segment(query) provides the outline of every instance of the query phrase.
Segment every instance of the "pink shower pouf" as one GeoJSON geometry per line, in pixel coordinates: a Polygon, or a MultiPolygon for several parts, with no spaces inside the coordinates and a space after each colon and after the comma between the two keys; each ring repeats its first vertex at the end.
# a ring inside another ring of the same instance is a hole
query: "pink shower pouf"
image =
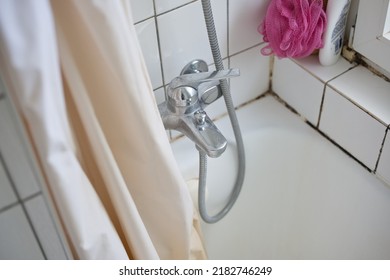
{"type": "Polygon", "coordinates": [[[271,0],[264,20],[258,28],[258,32],[263,35],[263,40],[268,43],[260,52],[264,55],[269,55],[274,54],[278,57],[300,58],[308,56],[315,50],[323,47],[323,40],[322,36],[326,27],[326,15],[323,9],[323,0],[271,0]]]}

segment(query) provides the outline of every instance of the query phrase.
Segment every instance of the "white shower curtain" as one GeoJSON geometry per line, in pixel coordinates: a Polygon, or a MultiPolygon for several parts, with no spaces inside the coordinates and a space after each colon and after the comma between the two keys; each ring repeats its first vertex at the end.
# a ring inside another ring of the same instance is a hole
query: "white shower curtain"
{"type": "Polygon", "coordinates": [[[0,73],[29,133],[44,175],[70,245],[75,258],[86,259],[196,259],[205,258],[197,215],[195,211],[187,188],[174,159],[154,99],[153,93],[132,22],[129,4],[127,0],[65,0],[0,0],[0,73]]]}

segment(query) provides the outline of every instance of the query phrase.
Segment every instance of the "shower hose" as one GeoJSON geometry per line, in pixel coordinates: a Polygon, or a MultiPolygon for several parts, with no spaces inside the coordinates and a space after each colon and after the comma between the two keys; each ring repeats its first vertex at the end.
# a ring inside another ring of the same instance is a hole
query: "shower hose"
{"type": "MultiPolygon", "coordinates": [[[[227,81],[225,79],[220,81],[220,85],[228,113],[235,137],[236,141],[238,158],[238,171],[234,187],[228,202],[220,212],[213,216],[210,216],[207,212],[205,199],[206,195],[207,160],[205,152],[199,152],[199,174],[198,197],[198,201],[199,211],[202,218],[206,223],[214,223],[220,220],[229,212],[236,201],[240,193],[244,179],[245,173],[245,154],[243,141],[232,99],[227,81]]],[[[222,58],[218,43],[210,0],[201,0],[210,45],[216,69],[218,71],[224,69],[222,58]]]]}

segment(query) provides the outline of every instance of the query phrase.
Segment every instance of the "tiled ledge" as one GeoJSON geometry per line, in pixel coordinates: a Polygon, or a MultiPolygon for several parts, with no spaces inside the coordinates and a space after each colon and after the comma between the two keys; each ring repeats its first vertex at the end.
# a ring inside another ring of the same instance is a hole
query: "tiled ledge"
{"type": "Polygon", "coordinates": [[[312,56],[301,60],[275,59],[272,90],[284,100],[311,124],[349,153],[357,160],[383,180],[390,184],[390,136],[387,137],[390,124],[390,83],[372,73],[367,69],[359,65],[351,64],[342,58],[334,66],[324,67],[320,65],[316,56],[312,56]]]}

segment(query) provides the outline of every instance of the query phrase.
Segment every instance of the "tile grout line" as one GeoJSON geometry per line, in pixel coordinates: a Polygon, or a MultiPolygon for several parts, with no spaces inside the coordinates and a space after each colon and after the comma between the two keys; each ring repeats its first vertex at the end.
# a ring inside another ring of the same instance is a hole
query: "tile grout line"
{"type": "Polygon", "coordinates": [[[299,117],[299,118],[313,129],[323,137],[325,138],[333,144],[352,159],[358,163],[365,169],[371,173],[373,173],[373,170],[372,170],[362,162],[356,158],[353,154],[349,152],[342,146],[334,140],[329,136],[320,130],[313,124],[297,111],[275,93],[271,91],[271,95],[288,110],[299,117]]]}
{"type": "Polygon", "coordinates": [[[377,121],[385,126],[387,126],[387,124],[378,117],[376,116],[347,96],[329,83],[343,75],[359,66],[359,64],[357,64],[350,68],[337,75],[325,82],[317,75],[293,59],[292,61],[301,68],[319,81],[324,84],[324,89],[322,95],[321,103],[320,107],[318,120],[317,122],[317,126],[319,129],[323,108],[323,103],[324,103],[326,87],[328,87],[332,89],[338,93],[341,96],[348,100],[354,106],[358,108],[369,115],[371,117],[377,121]]]}
{"type": "MultiPolygon", "coordinates": [[[[300,63],[298,59],[290,59],[290,60],[302,69],[312,76],[318,80],[322,83],[327,83],[343,75],[349,71],[352,70],[358,66],[360,65],[358,64],[352,65],[352,66],[345,70],[333,77],[326,81],[325,81],[319,77],[316,73],[314,73],[310,70],[300,63]]],[[[352,64],[354,63],[349,63],[352,64]]]]}
{"type": "Polygon", "coordinates": [[[255,43],[257,44],[248,47],[230,55],[228,56],[231,57],[242,54],[243,53],[259,46],[265,43],[263,42],[259,42],[261,43],[255,43]]]}
{"type": "Polygon", "coordinates": [[[326,81],[322,80],[319,76],[308,69],[297,61],[293,59],[292,61],[301,68],[324,85],[321,100],[316,128],[319,129],[323,110],[324,101],[325,99],[326,89],[328,86],[332,88],[329,84],[332,81],[343,75],[358,66],[358,64],[352,66],[346,70],[338,74],[330,79],[326,81]]]}
{"type": "Polygon", "coordinates": [[[379,165],[379,164],[382,154],[385,143],[390,127],[390,125],[386,128],[385,132],[381,146],[379,152],[377,160],[375,166],[374,171],[375,175],[377,173],[377,169],[379,165]]]}
{"type": "Polygon", "coordinates": [[[316,131],[323,137],[329,141],[333,144],[340,150],[343,152],[353,160],[359,164],[365,169],[369,172],[374,174],[374,170],[371,169],[361,161],[358,159],[351,153],[347,150],[340,144],[335,140],[333,139],[328,135],[322,131],[320,130],[308,121],[305,122],[316,131]]]}
{"type": "MultiPolygon", "coordinates": [[[[325,138],[333,144],[339,149],[353,160],[359,164],[365,169],[371,173],[381,181],[387,183],[381,178],[376,173],[376,169],[372,169],[370,168],[348,151],[341,145],[336,141],[319,129],[313,124],[311,123],[306,119],[297,111],[287,103],[275,93],[271,92],[271,96],[274,96],[275,99],[283,105],[284,105],[286,109],[290,111],[299,117],[303,121],[323,137],[325,138]]],[[[386,129],[386,134],[390,129],[390,124],[386,129]]],[[[383,149],[385,139],[384,138],[382,147],[383,149]]],[[[379,158],[378,161],[379,163],[379,158]]]]}
{"type": "Polygon", "coordinates": [[[309,71],[303,67],[302,68],[319,80],[321,82],[324,84],[321,100],[320,106],[318,119],[316,128],[319,129],[322,115],[324,102],[325,99],[326,89],[328,86],[330,87],[329,83],[339,77],[351,70],[355,68],[357,66],[353,66],[355,67],[352,67],[328,80],[324,83],[320,78],[310,71],[309,71]]]}
{"type": "Polygon", "coordinates": [[[273,79],[275,68],[274,70],[275,64],[275,56],[273,55],[271,55],[269,59],[269,65],[268,80],[269,78],[268,85],[268,91],[273,92],[273,79]]]}
{"type": "Polygon", "coordinates": [[[21,204],[18,200],[10,204],[8,204],[8,205],[1,208],[0,209],[0,215],[5,212],[20,204],[21,204]]]}
{"type": "MultiPolygon", "coordinates": [[[[170,9],[166,11],[162,12],[158,14],[156,8],[155,11],[155,16],[161,16],[171,12],[179,9],[189,5],[193,3],[200,1],[198,0],[193,0],[187,3],[183,4],[182,4],[173,8],[170,9]]],[[[155,3],[155,0],[152,1],[155,3]]]]}
{"type": "Polygon", "coordinates": [[[382,120],[378,117],[376,116],[361,105],[357,103],[357,102],[353,100],[338,89],[331,85],[328,85],[329,87],[342,97],[346,99],[348,101],[355,107],[356,107],[368,115],[376,121],[385,126],[386,128],[387,126],[387,124],[382,120]]]}
{"type": "MultiPolygon", "coordinates": [[[[157,41],[158,50],[160,63],[161,76],[162,80],[162,87],[164,87],[165,83],[165,78],[163,69],[162,52],[160,36],[160,34],[156,12],[155,0],[153,0],[154,12],[155,25],[157,41]]],[[[165,88],[164,91],[165,93],[165,88]]]]}
{"type": "Polygon", "coordinates": [[[226,11],[227,21],[226,25],[227,31],[226,35],[227,34],[226,38],[227,42],[227,55],[229,59],[228,64],[229,69],[230,67],[230,15],[229,17],[230,11],[230,0],[226,0],[226,11]]]}
{"type": "MultiPolygon", "coordinates": [[[[160,36],[156,7],[156,5],[155,0],[153,0],[154,17],[155,21],[156,36],[158,49],[160,66],[161,76],[162,82],[162,86],[157,88],[162,88],[164,92],[164,99],[167,100],[166,84],[164,72],[162,56],[162,52],[160,36]]],[[[172,134],[171,130],[168,130],[169,138],[172,139],[172,134]]]]}
{"type": "Polygon", "coordinates": [[[155,5],[155,0],[153,0],[153,3],[154,15],[150,16],[138,21],[133,23],[134,25],[139,24],[155,17],[161,16],[181,8],[198,1],[200,0],[194,0],[184,4],[178,6],[170,9],[166,11],[159,13],[157,13],[156,4],[155,5]]]}
{"type": "MultiPolygon", "coordinates": [[[[229,17],[230,9],[230,0],[226,0],[227,2],[227,37],[227,55],[228,69],[232,68],[231,67],[231,63],[230,46],[230,15],[229,17]]],[[[229,80],[229,92],[231,88],[231,84],[229,80]]],[[[227,111],[227,108],[226,109],[227,111]]]]}
{"type": "Polygon", "coordinates": [[[28,211],[24,203],[25,201],[26,200],[34,196],[38,195],[39,194],[34,194],[30,196],[25,199],[21,199],[20,195],[12,178],[1,152],[0,153],[0,164],[2,164],[4,168],[4,170],[8,179],[17,198],[17,204],[21,204],[20,205],[27,221],[32,231],[38,245],[44,258],[44,259],[48,259],[46,255],[46,253],[43,248],[43,246],[34,226],[28,211]]]}
{"type": "Polygon", "coordinates": [[[328,83],[327,81],[324,85],[322,94],[321,101],[320,105],[318,118],[316,128],[319,129],[322,115],[323,108],[325,97],[326,88],[328,83]]]}

